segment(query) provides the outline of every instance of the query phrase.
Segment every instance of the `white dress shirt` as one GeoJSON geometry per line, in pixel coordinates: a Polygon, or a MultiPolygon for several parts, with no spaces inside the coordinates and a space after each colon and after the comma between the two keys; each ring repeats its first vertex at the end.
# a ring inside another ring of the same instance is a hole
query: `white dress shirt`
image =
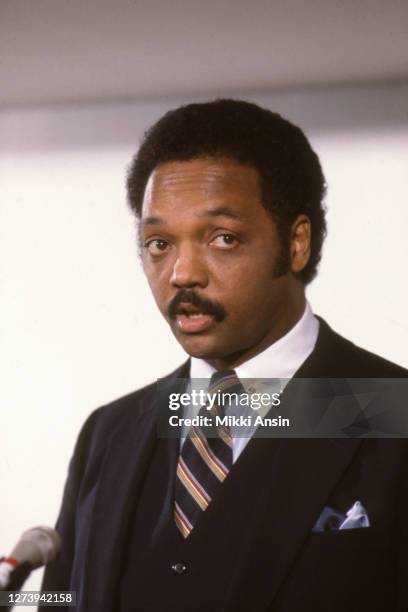
{"type": "MultiPolygon", "coordinates": [[[[262,352],[235,368],[236,374],[245,386],[245,379],[281,379],[281,389],[301,366],[314,349],[319,331],[319,322],[314,315],[308,302],[306,302],[305,310],[299,321],[282,337],[262,352]]],[[[190,379],[205,379],[209,380],[216,370],[204,360],[191,357],[190,379]]],[[[233,442],[233,462],[236,461],[248,442],[251,436],[245,437],[240,436],[234,437],[232,432],[233,442]]],[[[192,405],[184,408],[184,417],[192,417],[199,409],[194,412],[192,405]]],[[[184,430],[182,434],[181,445],[183,444],[188,431],[184,430]]],[[[248,387],[247,391],[254,392],[254,387],[248,387]]]]}

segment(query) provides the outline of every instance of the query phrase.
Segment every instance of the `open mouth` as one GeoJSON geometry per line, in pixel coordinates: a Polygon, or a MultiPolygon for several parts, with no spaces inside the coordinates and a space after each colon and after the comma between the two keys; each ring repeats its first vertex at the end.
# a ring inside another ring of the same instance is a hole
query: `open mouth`
{"type": "Polygon", "coordinates": [[[194,306],[191,304],[181,303],[177,308],[175,317],[178,328],[185,333],[198,333],[206,330],[212,325],[215,319],[214,315],[200,311],[199,307],[194,306]]]}

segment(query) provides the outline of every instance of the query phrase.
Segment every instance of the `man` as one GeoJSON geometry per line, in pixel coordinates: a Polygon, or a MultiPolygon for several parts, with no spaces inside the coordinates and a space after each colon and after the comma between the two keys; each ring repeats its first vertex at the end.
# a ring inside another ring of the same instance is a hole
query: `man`
{"type": "MultiPolygon", "coordinates": [[[[314,611],[404,611],[408,608],[407,541],[407,443],[403,440],[362,439],[357,436],[314,439],[260,438],[253,433],[235,437],[229,428],[182,427],[178,440],[157,435],[159,423],[168,408],[170,394],[193,388],[195,379],[205,379],[209,390],[235,390],[240,398],[249,379],[304,379],[403,378],[406,371],[340,338],[322,319],[315,317],[305,299],[305,285],[315,276],[325,232],[323,200],[325,185],[319,161],[301,130],[274,113],[243,101],[223,100],[189,105],[168,113],[148,131],[130,169],[127,186],[130,205],[140,220],[141,262],[158,306],[174,334],[191,358],[158,386],[153,384],[92,413],[81,431],[70,469],[58,526],[63,542],[60,559],[45,572],[44,589],[77,590],[77,610],[97,612],[142,610],[283,612],[314,611]]],[[[291,382],[281,397],[288,407],[296,405],[295,414],[316,414],[317,407],[291,393],[291,382]]],[[[192,406],[185,406],[185,414],[193,415],[192,406]]]]}

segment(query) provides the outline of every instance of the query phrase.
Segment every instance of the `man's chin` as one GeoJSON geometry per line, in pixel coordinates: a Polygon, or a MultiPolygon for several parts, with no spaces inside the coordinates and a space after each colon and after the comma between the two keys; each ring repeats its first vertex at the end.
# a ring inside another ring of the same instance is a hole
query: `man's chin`
{"type": "Polygon", "coordinates": [[[186,352],[192,357],[205,360],[222,358],[225,353],[225,347],[210,334],[182,334],[179,333],[175,334],[176,338],[186,352]]]}

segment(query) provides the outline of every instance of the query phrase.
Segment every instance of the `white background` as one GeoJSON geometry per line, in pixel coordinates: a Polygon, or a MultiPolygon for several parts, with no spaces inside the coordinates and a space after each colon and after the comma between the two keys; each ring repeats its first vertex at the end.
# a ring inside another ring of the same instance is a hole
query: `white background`
{"type": "MultiPolygon", "coordinates": [[[[59,506],[68,463],[79,427],[92,409],[169,372],[186,357],[156,310],[138,261],[133,219],[125,206],[124,173],[144,129],[167,109],[182,102],[213,97],[209,91],[208,96],[145,100],[131,103],[11,110],[0,111],[0,292],[0,411],[0,474],[1,490],[0,553],[7,553],[23,530],[37,524],[54,524],[59,506]]],[[[302,125],[319,155],[328,181],[328,234],[319,275],[307,293],[314,311],[324,317],[333,328],[360,345],[408,367],[407,284],[408,172],[407,84],[381,86],[316,88],[286,91],[245,92],[241,97],[261,103],[302,125]]],[[[26,588],[39,588],[39,571],[26,584],[26,588]]]]}

